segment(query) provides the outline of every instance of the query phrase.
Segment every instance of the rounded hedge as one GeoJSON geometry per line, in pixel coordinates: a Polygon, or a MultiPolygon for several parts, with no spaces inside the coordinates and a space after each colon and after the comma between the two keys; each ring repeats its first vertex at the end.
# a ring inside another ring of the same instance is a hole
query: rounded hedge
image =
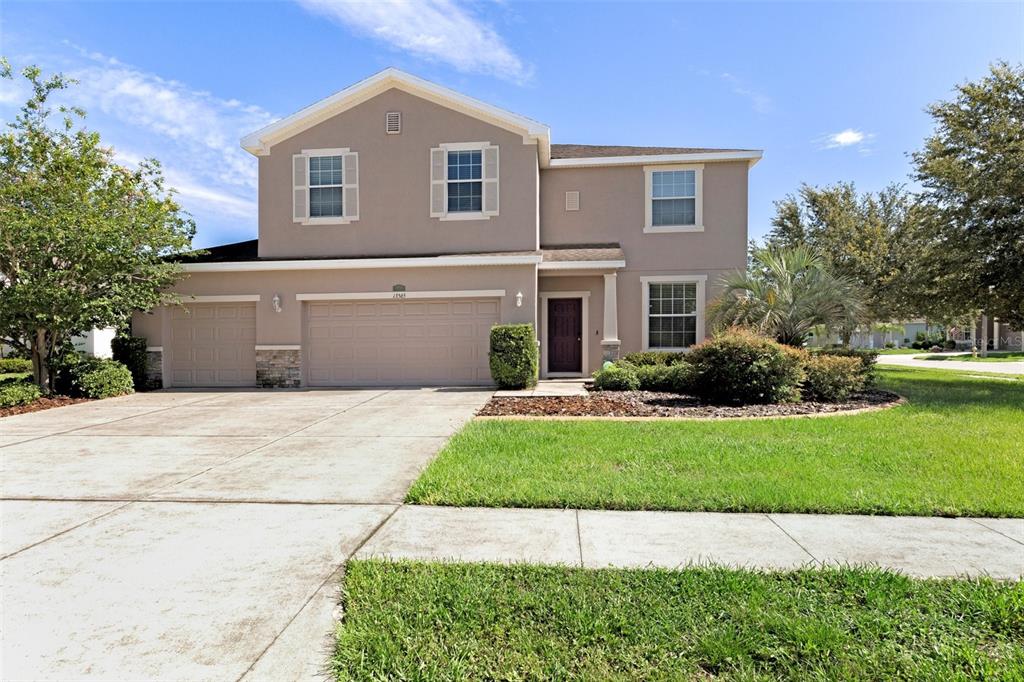
{"type": "Polygon", "coordinates": [[[636,369],[627,363],[620,365],[612,365],[593,374],[594,386],[597,390],[608,391],[629,391],[638,390],[641,384],[636,369]]]}
{"type": "Polygon", "coordinates": [[[731,329],[692,348],[685,358],[694,370],[690,393],[709,403],[736,404],[795,402],[800,400],[799,386],[804,378],[802,367],[807,356],[806,352],[783,345],[775,341],[741,329],[731,329]]]}
{"type": "Polygon", "coordinates": [[[518,389],[533,386],[537,381],[539,360],[538,346],[533,324],[509,324],[492,326],[490,337],[489,365],[492,379],[502,389],[518,389]]]}
{"type": "Polygon", "coordinates": [[[641,365],[634,368],[639,380],[639,389],[644,391],[678,393],[689,393],[694,373],[692,366],[684,362],[676,364],[660,365],[641,365]]]}
{"type": "Polygon", "coordinates": [[[147,379],[147,339],[141,337],[127,336],[116,336],[111,343],[113,359],[125,365],[131,373],[135,389],[140,391],[146,387],[147,379]]]}
{"type": "Polygon", "coordinates": [[[682,363],[685,359],[684,353],[679,352],[659,351],[641,351],[627,354],[621,358],[620,363],[624,362],[638,367],[647,366],[670,366],[682,363]]]}
{"type": "Polygon", "coordinates": [[[854,393],[864,389],[867,380],[861,359],[857,357],[828,354],[809,355],[804,364],[805,377],[801,390],[805,399],[824,402],[839,402],[847,399],[854,393]]]}

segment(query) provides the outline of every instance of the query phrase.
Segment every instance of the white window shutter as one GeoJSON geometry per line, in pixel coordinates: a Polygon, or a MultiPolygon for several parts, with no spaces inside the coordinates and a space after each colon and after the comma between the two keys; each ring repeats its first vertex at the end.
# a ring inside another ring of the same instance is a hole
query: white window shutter
{"type": "Polygon", "coordinates": [[[359,216],[358,180],[359,176],[358,165],[358,153],[350,152],[343,155],[343,211],[345,219],[357,220],[359,216]]]}
{"type": "Polygon", "coordinates": [[[499,148],[495,146],[487,146],[482,149],[483,173],[483,215],[498,215],[499,211],[499,148]]]}
{"type": "Polygon", "coordinates": [[[444,148],[431,148],[431,170],[430,211],[430,217],[443,217],[446,212],[446,154],[444,148]]]}
{"type": "Polygon", "coordinates": [[[304,222],[308,217],[308,156],[301,154],[293,155],[293,222],[304,222]]]}

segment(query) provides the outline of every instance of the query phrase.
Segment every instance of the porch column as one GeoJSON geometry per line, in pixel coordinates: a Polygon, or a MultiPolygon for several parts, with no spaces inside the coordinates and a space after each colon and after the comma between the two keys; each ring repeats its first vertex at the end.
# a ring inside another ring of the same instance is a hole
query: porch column
{"type": "Polygon", "coordinates": [[[993,337],[993,350],[999,350],[1000,342],[1000,324],[997,318],[993,323],[994,328],[993,337]]]}
{"type": "Polygon", "coordinates": [[[604,306],[603,337],[601,342],[603,361],[614,361],[619,358],[620,342],[618,336],[617,313],[617,274],[613,272],[604,274],[604,306]]]}

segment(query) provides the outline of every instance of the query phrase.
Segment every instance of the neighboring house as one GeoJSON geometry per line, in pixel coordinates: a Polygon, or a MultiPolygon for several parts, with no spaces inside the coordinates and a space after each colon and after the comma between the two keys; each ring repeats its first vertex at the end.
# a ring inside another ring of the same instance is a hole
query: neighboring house
{"type": "MultiPolygon", "coordinates": [[[[88,355],[101,358],[112,358],[112,352],[111,343],[116,334],[115,328],[109,327],[107,328],[94,328],[82,335],[72,337],[71,342],[75,349],[88,355]]],[[[6,344],[0,343],[0,357],[4,357],[12,353],[14,349],[6,344]]]]}
{"type": "Polygon", "coordinates": [[[549,127],[390,68],[242,139],[242,146],[259,158],[259,240],[215,247],[184,265],[188,275],[175,289],[187,303],[134,316],[133,332],[148,339],[151,366],[160,370],[164,386],[300,386],[450,384],[489,384],[488,335],[494,323],[530,323],[539,330],[542,377],[589,376],[607,358],[645,349],[685,349],[705,338],[704,312],[722,274],[746,267],[748,169],[762,157],[759,150],[630,147],[551,144],[549,127]]]}
{"type": "Polygon", "coordinates": [[[981,316],[972,327],[955,327],[950,330],[949,337],[955,341],[959,349],[968,349],[979,346],[986,338],[989,350],[1024,350],[1024,331],[1018,331],[994,318],[981,316]],[[987,330],[983,329],[983,325],[987,326],[987,330]]]}

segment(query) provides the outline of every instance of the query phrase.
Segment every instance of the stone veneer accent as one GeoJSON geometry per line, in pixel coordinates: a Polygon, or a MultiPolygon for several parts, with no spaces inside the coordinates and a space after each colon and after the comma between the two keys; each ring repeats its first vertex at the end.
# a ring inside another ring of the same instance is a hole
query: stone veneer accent
{"type": "Polygon", "coordinates": [[[288,350],[276,349],[272,350],[256,349],[256,365],[257,385],[262,388],[297,388],[301,386],[301,350],[288,350]]]}
{"type": "Polygon", "coordinates": [[[146,355],[145,378],[145,390],[156,390],[163,387],[162,376],[162,350],[147,350],[146,355]]]}
{"type": "Polygon", "coordinates": [[[620,358],[620,343],[602,343],[602,362],[614,362],[620,358]]]}

